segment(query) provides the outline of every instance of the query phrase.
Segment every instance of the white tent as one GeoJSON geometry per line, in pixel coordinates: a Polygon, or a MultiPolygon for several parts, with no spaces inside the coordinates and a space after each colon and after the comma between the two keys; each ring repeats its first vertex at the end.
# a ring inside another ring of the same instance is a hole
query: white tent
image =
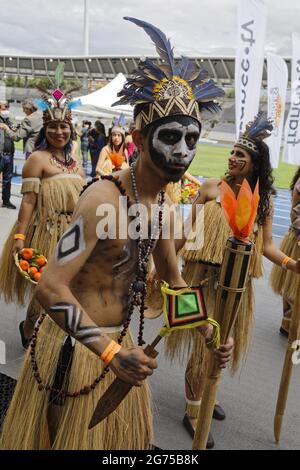
{"type": "Polygon", "coordinates": [[[133,111],[133,107],[129,105],[123,105],[112,107],[112,104],[119,99],[117,94],[122,88],[127,78],[120,72],[114,79],[101,89],[84,96],[78,97],[83,105],[76,109],[76,113],[83,114],[88,114],[92,116],[112,117],[124,113],[128,117],[132,118],[133,111]]]}

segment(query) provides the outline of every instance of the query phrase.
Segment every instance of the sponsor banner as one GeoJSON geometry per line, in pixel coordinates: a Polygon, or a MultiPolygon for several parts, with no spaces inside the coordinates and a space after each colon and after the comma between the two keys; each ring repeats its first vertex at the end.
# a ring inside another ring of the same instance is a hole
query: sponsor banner
{"type": "Polygon", "coordinates": [[[290,108],[285,128],[285,144],[284,148],[283,161],[287,163],[300,165],[300,35],[294,32],[293,37],[293,49],[291,85],[291,101],[290,108]]]}
{"type": "Polygon", "coordinates": [[[258,111],[264,60],[264,49],[266,30],[267,9],[263,0],[239,0],[238,11],[238,42],[235,66],[235,89],[236,111],[236,128],[237,138],[243,132],[247,123],[252,120],[258,111]]]}
{"type": "Polygon", "coordinates": [[[270,160],[273,168],[278,168],[281,144],[283,129],[285,108],[288,77],[288,70],[286,62],[279,56],[274,54],[267,54],[268,76],[268,116],[272,119],[274,128],[271,136],[264,141],[268,144],[270,151],[270,160]]]}

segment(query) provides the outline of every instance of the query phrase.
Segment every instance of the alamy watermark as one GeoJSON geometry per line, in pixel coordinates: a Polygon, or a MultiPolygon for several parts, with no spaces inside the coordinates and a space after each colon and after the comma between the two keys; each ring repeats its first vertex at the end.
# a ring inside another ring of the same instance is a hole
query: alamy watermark
{"type": "Polygon", "coordinates": [[[97,239],[104,240],[128,239],[137,240],[141,237],[143,239],[147,239],[152,235],[156,238],[180,240],[184,239],[186,243],[185,248],[188,250],[198,250],[203,247],[204,237],[204,216],[203,205],[198,204],[194,205],[188,217],[184,218],[181,210],[179,206],[164,204],[161,232],[157,231],[158,225],[158,217],[157,219],[158,204],[152,204],[150,208],[150,216],[151,224],[147,223],[149,219],[148,208],[141,203],[133,204],[127,209],[127,198],[120,195],[118,207],[110,203],[100,204],[96,211],[96,216],[100,218],[96,227],[97,239]]]}
{"type": "Polygon", "coordinates": [[[0,340],[0,365],[5,365],[6,363],[6,345],[4,341],[0,340]]]}
{"type": "Polygon", "coordinates": [[[291,347],[294,351],[293,355],[292,356],[292,361],[294,365],[299,365],[300,363],[300,340],[298,339],[292,343],[291,347]]]}

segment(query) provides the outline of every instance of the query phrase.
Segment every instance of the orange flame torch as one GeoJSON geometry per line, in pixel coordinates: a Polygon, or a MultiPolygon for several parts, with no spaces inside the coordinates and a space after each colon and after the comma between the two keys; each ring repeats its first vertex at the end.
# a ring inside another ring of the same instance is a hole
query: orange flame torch
{"type": "MultiPolygon", "coordinates": [[[[221,184],[221,204],[226,218],[234,235],[227,240],[225,248],[217,286],[214,318],[221,325],[221,344],[226,344],[229,338],[239,311],[242,296],[247,284],[250,259],[253,252],[253,244],[248,240],[256,217],[259,200],[258,182],[253,193],[246,179],[242,183],[237,199],[231,188],[224,180],[221,184]]],[[[221,371],[216,362],[212,351],[209,360],[208,371],[201,403],[193,445],[193,450],[205,450],[212,418],[221,371]]]]}

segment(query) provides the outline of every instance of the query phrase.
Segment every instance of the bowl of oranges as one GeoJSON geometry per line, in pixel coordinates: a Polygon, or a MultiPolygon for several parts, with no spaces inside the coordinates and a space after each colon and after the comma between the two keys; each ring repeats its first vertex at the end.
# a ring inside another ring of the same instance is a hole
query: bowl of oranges
{"type": "Polygon", "coordinates": [[[30,283],[37,284],[42,274],[43,270],[47,263],[47,259],[36,250],[32,248],[23,248],[21,251],[15,254],[15,263],[21,275],[27,279],[30,283]]]}

